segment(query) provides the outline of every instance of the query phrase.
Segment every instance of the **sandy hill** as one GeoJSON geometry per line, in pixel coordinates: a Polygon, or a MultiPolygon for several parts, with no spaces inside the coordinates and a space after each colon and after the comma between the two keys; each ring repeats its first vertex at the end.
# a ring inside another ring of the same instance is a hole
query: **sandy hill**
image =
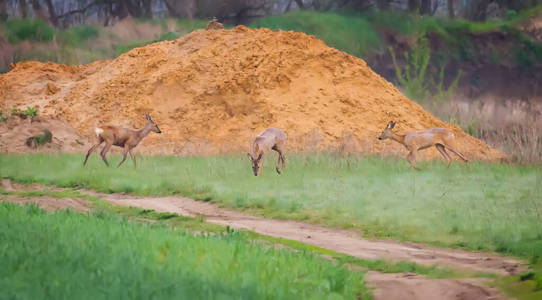
{"type": "MultiPolygon", "coordinates": [[[[134,49],[113,60],[98,62],[84,66],[67,66],[48,63],[20,62],[8,73],[0,76],[0,103],[1,107],[39,105],[44,115],[61,119],[69,123],[87,137],[92,137],[96,126],[107,123],[136,127],[144,125],[144,113],[150,113],[163,131],[162,135],[151,134],[138,149],[150,153],[205,154],[246,151],[255,135],[267,127],[280,127],[289,134],[288,147],[294,151],[310,151],[335,150],[364,153],[406,153],[403,147],[391,141],[380,141],[376,139],[389,120],[397,121],[396,130],[400,132],[433,127],[445,127],[454,131],[461,145],[460,149],[470,158],[485,159],[499,159],[502,154],[463,132],[456,126],[442,122],[405,97],[390,83],[372,71],[364,61],[327,46],[320,40],[302,33],[253,29],[239,26],[231,30],[198,30],[176,40],[161,42],[134,49]]],[[[428,156],[438,155],[436,150],[426,151],[428,156]]]]}

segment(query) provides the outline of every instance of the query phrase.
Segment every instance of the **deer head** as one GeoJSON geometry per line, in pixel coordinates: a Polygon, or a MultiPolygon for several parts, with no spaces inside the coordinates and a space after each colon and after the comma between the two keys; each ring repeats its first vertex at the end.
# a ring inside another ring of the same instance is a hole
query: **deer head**
{"type": "Polygon", "coordinates": [[[259,170],[260,169],[263,155],[263,153],[260,153],[256,159],[249,153],[247,153],[247,155],[252,164],[252,168],[253,170],[254,176],[258,176],[259,170]]]}
{"type": "Polygon", "coordinates": [[[161,131],[156,123],[154,123],[149,114],[146,114],[147,126],[150,126],[151,130],[152,131],[156,133],[161,133],[161,131]]]}
{"type": "Polygon", "coordinates": [[[392,132],[391,130],[393,129],[396,123],[392,121],[390,121],[387,125],[383,132],[381,134],[378,138],[379,140],[383,140],[389,138],[392,132]]]}

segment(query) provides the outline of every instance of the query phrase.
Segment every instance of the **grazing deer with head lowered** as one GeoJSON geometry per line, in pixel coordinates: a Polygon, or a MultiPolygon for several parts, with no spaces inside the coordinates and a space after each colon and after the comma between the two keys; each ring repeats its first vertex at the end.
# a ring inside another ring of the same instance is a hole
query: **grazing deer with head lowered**
{"type": "Polygon", "coordinates": [[[252,153],[247,153],[247,155],[252,164],[252,167],[254,175],[257,176],[261,174],[262,166],[262,162],[266,151],[271,150],[278,152],[279,156],[276,165],[276,170],[278,174],[281,174],[281,170],[279,168],[279,164],[282,163],[282,171],[285,167],[284,147],[287,136],[286,133],[279,129],[275,128],[268,128],[258,135],[253,142],[252,153]]]}
{"type": "Polygon", "coordinates": [[[156,123],[153,122],[149,114],[147,114],[146,117],[147,123],[145,127],[139,130],[134,130],[128,129],[118,126],[105,126],[97,127],[95,130],[98,142],[89,149],[84,161],[84,166],[85,166],[89,156],[99,145],[105,142],[105,147],[101,150],[100,155],[107,166],[109,166],[106,156],[112,145],[120,147],[123,147],[123,158],[118,167],[122,165],[126,159],[129,152],[135,168],[136,164],[135,156],[132,151],[140,142],[144,138],[152,131],[158,133],[162,133],[156,123]]]}
{"type": "Polygon", "coordinates": [[[391,139],[404,145],[410,152],[407,157],[407,159],[410,164],[411,168],[419,170],[415,165],[416,156],[418,151],[434,146],[447,161],[447,167],[449,167],[451,163],[451,158],[446,149],[455,154],[465,162],[468,168],[469,166],[469,161],[457,150],[456,146],[455,137],[452,131],[444,128],[435,128],[410,132],[405,135],[400,135],[393,132],[392,131],[396,123],[391,120],[378,138],[380,140],[391,139]]]}

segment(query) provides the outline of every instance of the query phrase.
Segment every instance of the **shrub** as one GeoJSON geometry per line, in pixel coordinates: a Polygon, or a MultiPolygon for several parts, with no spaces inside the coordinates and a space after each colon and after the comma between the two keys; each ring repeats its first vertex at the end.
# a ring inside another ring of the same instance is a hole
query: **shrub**
{"type": "Polygon", "coordinates": [[[417,44],[412,48],[410,52],[404,52],[405,63],[403,68],[399,65],[393,47],[389,47],[398,82],[404,87],[406,96],[417,101],[424,101],[428,96],[430,91],[435,91],[436,95],[431,98],[435,101],[449,98],[457,86],[463,71],[460,70],[453,81],[447,89],[444,88],[444,76],[446,63],[443,63],[439,73],[438,82],[434,80],[431,76],[427,74],[427,69],[431,56],[431,50],[425,36],[419,36],[417,44]]]}
{"type": "Polygon", "coordinates": [[[65,44],[73,46],[76,46],[81,44],[88,40],[96,38],[99,34],[99,30],[95,27],[91,26],[76,26],[66,30],[59,34],[59,39],[65,44]]]}
{"type": "Polygon", "coordinates": [[[55,34],[55,30],[42,20],[34,19],[16,19],[7,21],[4,25],[8,41],[13,44],[25,40],[34,41],[47,42],[52,40],[55,34]]]}

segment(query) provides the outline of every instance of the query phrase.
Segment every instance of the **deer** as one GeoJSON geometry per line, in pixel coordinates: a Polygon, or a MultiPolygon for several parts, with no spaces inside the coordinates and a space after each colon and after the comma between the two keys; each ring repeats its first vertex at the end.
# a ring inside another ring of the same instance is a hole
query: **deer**
{"type": "Polygon", "coordinates": [[[252,148],[252,153],[247,153],[247,155],[252,164],[252,169],[255,177],[261,174],[263,168],[262,163],[265,153],[269,150],[274,150],[279,154],[277,162],[275,167],[276,171],[280,176],[282,170],[278,167],[280,163],[283,171],[285,167],[284,147],[286,140],[287,136],[285,132],[279,129],[275,128],[268,128],[255,137],[252,148]]]}
{"type": "Polygon", "coordinates": [[[105,164],[109,166],[106,156],[112,145],[120,147],[123,147],[123,158],[117,167],[119,167],[125,162],[128,152],[136,168],[136,160],[132,151],[151,131],[160,134],[161,131],[155,122],[154,123],[149,114],[146,114],[147,123],[141,130],[135,130],[129,129],[118,126],[114,126],[108,125],[95,128],[96,137],[98,138],[98,142],[89,149],[86,155],[83,166],[85,166],[90,155],[100,145],[105,141],[105,145],[101,151],[100,155],[105,164]]]}
{"type": "Polygon", "coordinates": [[[466,163],[467,168],[469,168],[469,160],[457,150],[456,145],[455,137],[452,131],[444,128],[435,128],[423,130],[413,131],[401,136],[391,131],[397,123],[390,121],[384,130],[378,138],[380,140],[391,139],[405,146],[409,153],[407,159],[412,169],[421,170],[415,166],[418,151],[434,146],[444,158],[447,162],[447,168],[449,168],[452,160],[450,154],[445,150],[448,150],[456,155],[466,163]]]}

